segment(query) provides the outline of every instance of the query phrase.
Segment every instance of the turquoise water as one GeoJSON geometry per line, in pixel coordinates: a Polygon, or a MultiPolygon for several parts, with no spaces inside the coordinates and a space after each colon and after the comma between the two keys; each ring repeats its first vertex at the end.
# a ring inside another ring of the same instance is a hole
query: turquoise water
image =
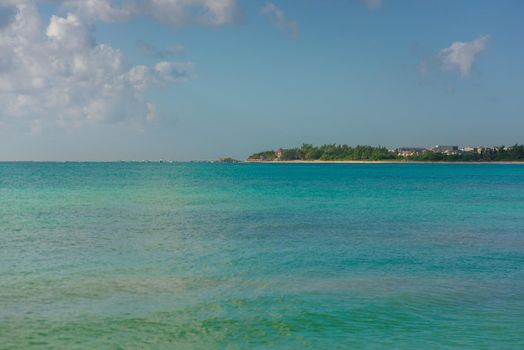
{"type": "Polygon", "coordinates": [[[85,349],[420,349],[524,349],[524,165],[370,164],[276,164],[34,163],[0,163],[0,348],[85,349]]]}

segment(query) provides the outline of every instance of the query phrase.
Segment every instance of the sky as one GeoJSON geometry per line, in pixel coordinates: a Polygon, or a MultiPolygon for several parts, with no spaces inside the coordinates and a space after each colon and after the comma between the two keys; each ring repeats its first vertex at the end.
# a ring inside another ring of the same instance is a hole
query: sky
{"type": "Polygon", "coordinates": [[[76,160],[204,160],[227,156],[242,159],[255,152],[310,143],[317,145],[328,143],[380,145],[390,148],[406,146],[455,145],[506,145],[524,142],[524,1],[512,0],[128,0],[0,0],[0,160],[38,160],[49,161],[76,160]]]}

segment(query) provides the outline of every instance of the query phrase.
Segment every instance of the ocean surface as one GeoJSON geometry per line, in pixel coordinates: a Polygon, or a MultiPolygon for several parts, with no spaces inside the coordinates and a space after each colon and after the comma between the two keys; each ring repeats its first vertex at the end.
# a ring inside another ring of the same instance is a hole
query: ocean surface
{"type": "Polygon", "coordinates": [[[480,164],[251,164],[149,163],[0,163],[0,349],[457,349],[524,349],[524,165],[480,164]]]}

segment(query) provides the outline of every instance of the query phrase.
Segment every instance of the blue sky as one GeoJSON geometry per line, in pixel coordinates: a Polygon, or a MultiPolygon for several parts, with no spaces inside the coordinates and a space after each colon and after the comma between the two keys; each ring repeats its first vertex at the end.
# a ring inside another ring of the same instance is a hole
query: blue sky
{"type": "Polygon", "coordinates": [[[10,0],[0,8],[0,50],[8,55],[0,63],[0,103],[5,106],[0,112],[0,160],[25,160],[212,159],[222,156],[243,158],[256,151],[312,143],[337,143],[383,145],[388,147],[442,144],[511,144],[524,142],[524,47],[521,42],[524,35],[524,1],[441,0],[427,1],[361,0],[245,1],[223,0],[188,0],[189,7],[173,4],[181,1],[163,0],[165,7],[137,7],[136,2],[97,0],[90,3],[74,0],[22,3],[10,0]]]}

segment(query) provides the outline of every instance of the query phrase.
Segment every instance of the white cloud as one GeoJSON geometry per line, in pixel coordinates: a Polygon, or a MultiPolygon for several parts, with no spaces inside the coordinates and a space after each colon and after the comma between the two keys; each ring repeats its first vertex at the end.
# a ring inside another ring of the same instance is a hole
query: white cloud
{"type": "Polygon", "coordinates": [[[128,20],[135,17],[146,16],[150,16],[163,23],[173,25],[186,25],[190,24],[215,26],[233,23],[237,21],[241,18],[239,7],[236,0],[64,0],[64,8],[78,12],[86,17],[108,22],[121,21],[128,20]]]}
{"type": "Polygon", "coordinates": [[[483,35],[472,41],[468,42],[459,42],[459,41],[452,43],[450,47],[442,49],[437,55],[443,70],[458,70],[462,77],[467,77],[469,74],[478,56],[485,50],[490,37],[487,35],[483,35]]]}
{"type": "Polygon", "coordinates": [[[191,63],[161,62],[152,67],[142,66],[128,67],[123,52],[105,44],[97,44],[93,34],[93,27],[74,14],[69,14],[64,17],[52,16],[47,26],[43,23],[36,6],[28,2],[16,4],[16,15],[0,32],[0,104],[3,108],[0,112],[0,126],[38,130],[49,125],[56,125],[64,127],[77,126],[93,123],[117,123],[139,127],[154,118],[155,107],[145,99],[144,92],[152,86],[159,86],[191,76],[192,67],[191,63]]]}
{"type": "Polygon", "coordinates": [[[361,0],[361,2],[365,4],[368,8],[368,9],[373,10],[380,8],[383,4],[383,0],[361,0]]]}
{"type": "Polygon", "coordinates": [[[114,1],[110,0],[64,0],[63,2],[65,7],[69,10],[77,12],[88,17],[108,22],[119,21],[129,20],[137,11],[135,2],[129,1],[123,1],[118,4],[114,1]]]}
{"type": "Polygon", "coordinates": [[[297,22],[293,20],[288,19],[282,9],[277,6],[271,2],[267,2],[262,8],[260,12],[263,15],[269,17],[272,22],[280,29],[285,32],[294,37],[298,36],[299,32],[299,27],[297,22]]]}
{"type": "Polygon", "coordinates": [[[90,47],[95,45],[95,39],[93,35],[91,26],[86,25],[80,21],[80,19],[75,15],[69,14],[64,18],[53,15],[47,28],[46,33],[47,37],[51,40],[52,44],[57,45],[62,50],[68,49],[69,50],[77,50],[86,47],[90,47]]]}

